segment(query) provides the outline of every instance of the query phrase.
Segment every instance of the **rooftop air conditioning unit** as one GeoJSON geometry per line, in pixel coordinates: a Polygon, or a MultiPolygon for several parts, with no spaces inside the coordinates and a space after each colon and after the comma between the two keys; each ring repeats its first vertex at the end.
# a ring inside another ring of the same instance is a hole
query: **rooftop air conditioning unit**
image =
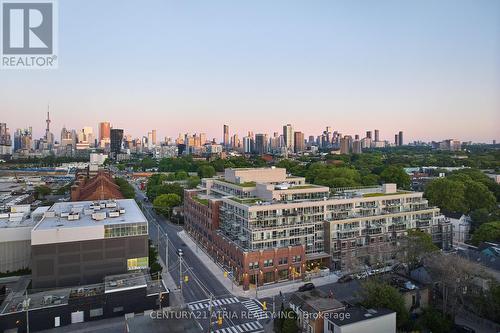
{"type": "Polygon", "coordinates": [[[106,204],[106,208],[113,208],[117,207],[117,203],[113,201],[111,202],[107,202],[106,204]]]}
{"type": "Polygon", "coordinates": [[[97,220],[95,221],[100,221],[105,219],[106,217],[106,213],[104,212],[97,212],[92,214],[92,219],[97,220]]]}
{"type": "Polygon", "coordinates": [[[71,213],[69,214],[68,215],[68,220],[70,221],[74,220],[78,220],[80,218],[80,214],[78,213],[71,213]]]}
{"type": "Polygon", "coordinates": [[[55,217],[55,211],[47,211],[45,212],[44,213],[44,217],[50,218],[51,217],[55,217]]]}
{"type": "Polygon", "coordinates": [[[70,212],[61,212],[60,215],[60,217],[68,217],[69,213],[70,212]]]}
{"type": "Polygon", "coordinates": [[[109,217],[119,217],[120,214],[119,211],[109,211],[109,217]]]}

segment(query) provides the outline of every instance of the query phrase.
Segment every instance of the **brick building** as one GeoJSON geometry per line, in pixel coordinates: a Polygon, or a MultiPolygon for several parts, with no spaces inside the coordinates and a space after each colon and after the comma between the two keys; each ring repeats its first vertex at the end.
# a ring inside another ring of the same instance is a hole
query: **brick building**
{"type": "Polygon", "coordinates": [[[403,237],[408,229],[419,229],[432,235],[433,241],[442,248],[447,249],[451,246],[451,225],[436,207],[429,207],[421,193],[398,190],[395,184],[387,184],[371,188],[339,189],[332,191],[327,187],[305,183],[305,178],[287,175],[286,170],[281,168],[239,169],[226,169],[223,177],[203,179],[198,189],[186,190],[184,208],[186,230],[201,245],[206,248],[210,255],[234,274],[236,281],[246,289],[251,285],[258,285],[302,277],[305,273],[328,267],[333,269],[354,270],[356,265],[383,263],[394,258],[399,238],[403,237]]]}
{"type": "Polygon", "coordinates": [[[75,177],[76,179],[71,189],[71,201],[89,201],[98,200],[119,199],[123,199],[123,196],[118,185],[116,184],[110,171],[101,169],[91,174],[88,169],[83,172],[78,172],[75,177]]]}

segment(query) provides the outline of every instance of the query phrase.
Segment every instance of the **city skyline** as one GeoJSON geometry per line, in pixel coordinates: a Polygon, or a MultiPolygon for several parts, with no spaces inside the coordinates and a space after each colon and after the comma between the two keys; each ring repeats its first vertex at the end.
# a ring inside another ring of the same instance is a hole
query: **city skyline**
{"type": "MultiPolygon", "coordinates": [[[[100,128],[101,124],[106,124],[112,128],[123,130],[123,135],[127,135],[134,139],[149,138],[153,132],[155,136],[154,143],[157,144],[165,142],[166,138],[175,140],[178,136],[193,135],[203,135],[208,140],[205,142],[215,142],[224,146],[224,136],[226,125],[228,130],[228,143],[232,143],[233,135],[241,139],[249,133],[254,135],[261,134],[267,135],[269,140],[274,132],[283,135],[284,126],[292,125],[292,136],[296,133],[302,133],[305,139],[311,136],[317,137],[322,135],[327,128],[344,136],[345,135],[362,138],[367,137],[368,132],[375,133],[377,130],[380,142],[394,143],[395,139],[401,145],[410,144],[416,142],[429,143],[452,139],[456,139],[464,142],[481,143],[488,144],[499,141],[494,137],[488,141],[481,141],[465,140],[457,136],[451,137],[441,137],[425,139],[419,138],[408,138],[407,129],[397,128],[392,132],[386,133],[378,128],[359,128],[351,132],[343,131],[328,124],[318,124],[314,127],[320,126],[316,132],[307,132],[301,129],[300,124],[286,123],[272,127],[267,131],[259,131],[252,128],[247,128],[241,131],[235,130],[229,123],[219,124],[219,133],[209,134],[202,128],[198,128],[191,131],[178,130],[178,132],[164,133],[161,128],[154,128],[144,129],[143,133],[132,134],[126,126],[124,127],[115,126],[113,121],[107,120],[101,120],[93,125],[86,123],[76,127],[71,127],[64,124],[58,128],[50,124],[50,132],[54,137],[54,141],[60,143],[62,131],[68,131],[75,130],[78,132],[91,128],[93,137],[99,144],[100,140],[100,128]],[[404,142],[399,142],[398,135],[404,131],[404,142]]],[[[39,126],[30,124],[17,127],[13,127],[6,123],[6,127],[12,137],[17,130],[23,130],[32,129],[32,135],[33,139],[41,139],[46,138],[47,132],[47,114],[45,113],[44,125],[39,126]]],[[[54,123],[54,118],[51,113],[49,124],[54,123]]]]}
{"type": "Polygon", "coordinates": [[[496,124],[500,122],[500,65],[498,61],[500,46],[500,3],[495,1],[457,2],[452,1],[407,3],[385,1],[360,6],[354,3],[324,2],[312,6],[295,2],[236,4],[217,2],[203,4],[150,1],[147,6],[135,6],[135,2],[124,2],[119,8],[98,2],[64,2],[59,5],[61,55],[58,69],[51,71],[3,71],[0,83],[3,119],[11,130],[32,125],[36,137],[42,137],[46,107],[50,102],[53,132],[58,132],[62,127],[77,128],[91,124],[95,132],[100,121],[107,120],[135,137],[144,135],[150,128],[157,128],[160,138],[187,132],[205,132],[209,138],[221,136],[220,124],[228,123],[234,132],[272,133],[288,122],[307,135],[320,133],[326,124],[343,133],[361,134],[368,129],[379,128],[383,139],[392,141],[394,134],[403,128],[406,141],[456,138],[463,141],[486,142],[499,139],[496,124]],[[146,22],[138,25],[122,25],[134,18],[146,22]],[[92,26],[84,19],[91,16],[92,26]]]}

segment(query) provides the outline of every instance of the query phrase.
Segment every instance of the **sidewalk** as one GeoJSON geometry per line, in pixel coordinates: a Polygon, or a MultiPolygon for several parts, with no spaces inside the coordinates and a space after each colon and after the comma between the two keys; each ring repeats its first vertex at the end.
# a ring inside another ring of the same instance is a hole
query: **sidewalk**
{"type": "MultiPolygon", "coordinates": [[[[245,290],[241,286],[233,284],[231,280],[224,276],[224,271],[210,256],[205,253],[204,249],[197,245],[185,231],[181,231],[177,234],[200,260],[205,266],[219,281],[229,292],[235,296],[250,298],[255,298],[255,289],[245,290]]],[[[297,281],[289,281],[265,285],[258,288],[257,293],[257,298],[265,298],[279,295],[279,293],[286,293],[296,291],[299,287],[305,283],[301,279],[297,281]]],[[[338,278],[335,274],[331,273],[329,276],[313,278],[311,281],[317,286],[320,286],[332,283],[337,282],[338,278]]]]}
{"type": "Polygon", "coordinates": [[[162,273],[162,281],[165,287],[169,289],[169,307],[183,307],[185,303],[181,290],[177,286],[174,280],[171,275],[167,270],[161,256],[158,256],[158,261],[163,268],[162,273]]]}

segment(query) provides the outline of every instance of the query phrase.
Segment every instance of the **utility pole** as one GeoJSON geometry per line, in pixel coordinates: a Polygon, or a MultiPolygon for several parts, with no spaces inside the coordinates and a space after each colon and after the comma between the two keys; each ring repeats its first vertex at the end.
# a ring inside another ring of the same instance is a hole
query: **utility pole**
{"type": "Polygon", "coordinates": [[[233,292],[235,282],[234,279],[235,278],[234,275],[234,268],[232,265],[231,270],[231,276],[232,280],[231,289],[233,292]]]}
{"type": "Polygon", "coordinates": [[[169,259],[168,255],[169,255],[168,251],[169,245],[169,240],[167,234],[165,234],[166,242],[166,248],[165,252],[166,250],[165,261],[166,271],[168,272],[169,263],[169,259]]]}
{"type": "Polygon", "coordinates": [[[179,253],[179,281],[180,285],[179,285],[181,293],[182,296],[182,253],[179,253]]]}
{"type": "Polygon", "coordinates": [[[30,331],[29,322],[29,303],[28,294],[28,290],[26,289],[25,303],[26,313],[26,327],[27,333],[31,332],[30,331]]]}
{"type": "Polygon", "coordinates": [[[256,285],[255,292],[255,296],[256,300],[258,298],[257,294],[258,290],[258,271],[255,276],[256,278],[256,285]]]}
{"type": "Polygon", "coordinates": [[[157,272],[158,291],[159,308],[161,312],[163,312],[162,310],[161,293],[161,287],[160,272],[157,272]]]}
{"type": "Polygon", "coordinates": [[[212,294],[210,294],[209,309],[209,319],[208,332],[206,333],[210,333],[211,332],[212,322],[213,309],[212,300],[212,294]]]}
{"type": "Polygon", "coordinates": [[[157,225],[157,246],[158,252],[159,254],[160,246],[160,227],[158,222],[157,225]]]}

